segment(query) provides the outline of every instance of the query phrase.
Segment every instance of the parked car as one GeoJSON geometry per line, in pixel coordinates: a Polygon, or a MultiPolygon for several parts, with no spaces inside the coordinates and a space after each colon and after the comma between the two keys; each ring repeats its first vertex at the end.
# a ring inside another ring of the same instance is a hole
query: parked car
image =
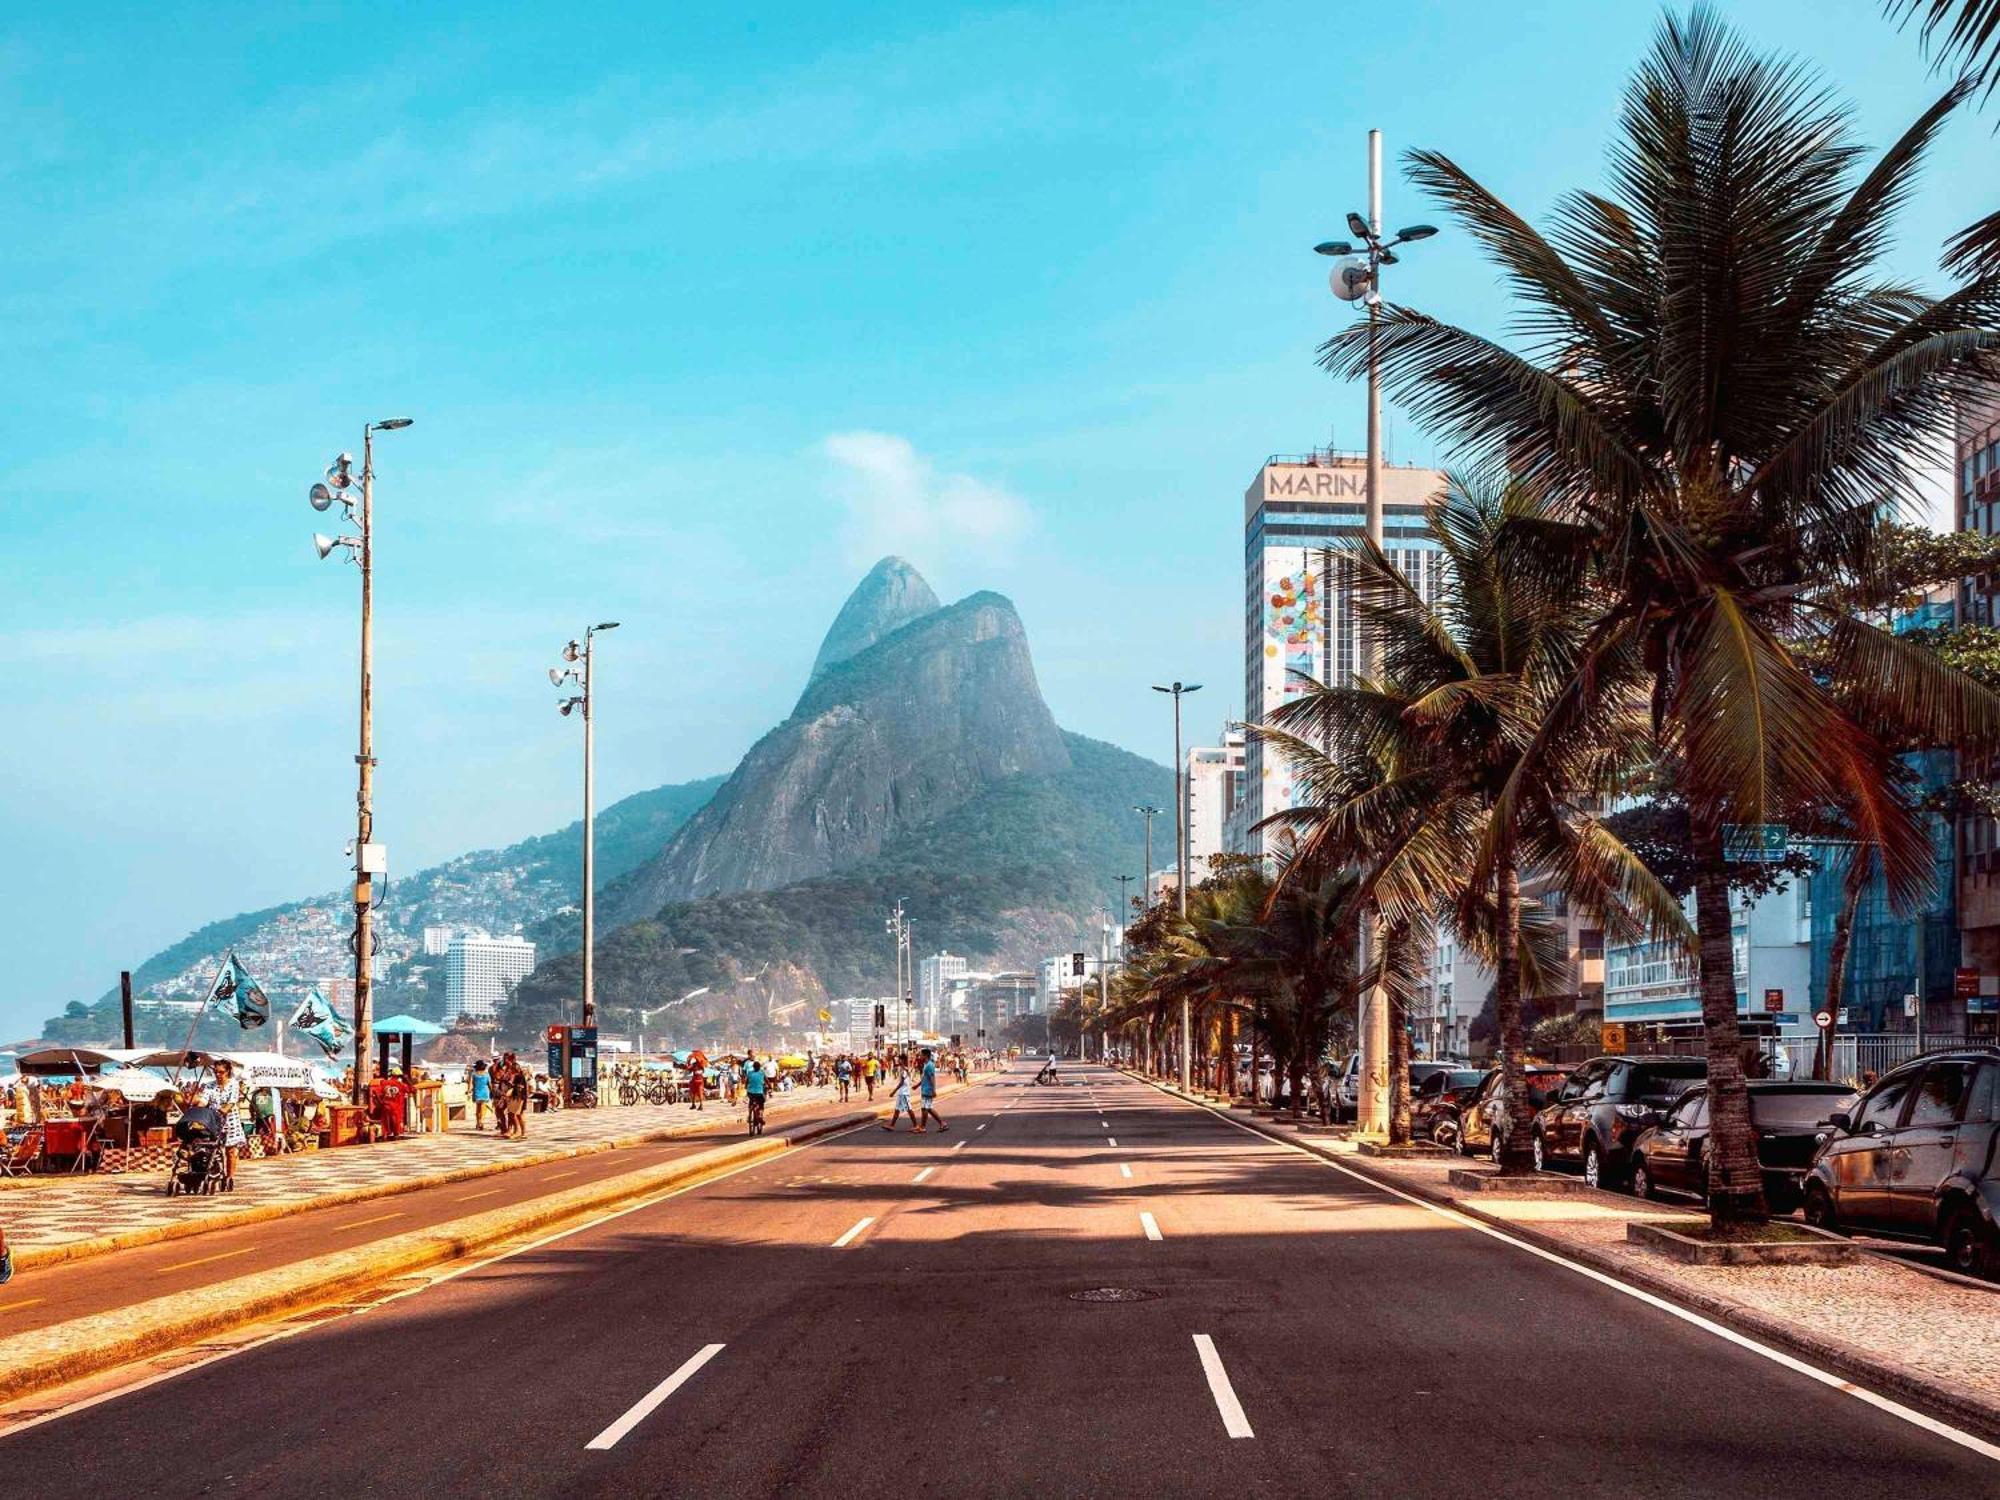
{"type": "Polygon", "coordinates": [[[1807,1222],[1829,1229],[1852,1229],[1942,1244],[1952,1268],[1967,1274],[2000,1275],[2000,1048],[1984,1047],[1937,1054],[1911,1061],[1888,1073],[1829,1123],[1828,1136],[1804,1181],[1807,1222]]]}
{"type": "MultiPolygon", "coordinates": [[[[1480,1085],[1459,1108],[1455,1144],[1462,1155],[1472,1156],[1480,1154],[1495,1155],[1497,1143],[1492,1127],[1491,1108],[1497,1097],[1500,1080],[1499,1070],[1495,1067],[1485,1075],[1480,1085]]],[[[1573,1071],[1566,1066],[1547,1064],[1528,1064],[1524,1069],[1530,1112],[1539,1112],[1553,1097],[1573,1071]]]]}
{"type": "MultiPolygon", "coordinates": [[[[1804,1179],[1833,1114],[1852,1106],[1854,1091],[1839,1083],[1767,1081],[1748,1081],[1751,1122],[1755,1130],[1767,1204],[1776,1213],[1786,1214],[1801,1206],[1804,1179]]],[[[1633,1144],[1629,1177],[1633,1192],[1651,1198],[1661,1190],[1689,1193],[1705,1201],[1708,1187],[1709,1103],[1705,1082],[1685,1090],[1657,1124],[1643,1130],[1633,1144]]]]}
{"type": "Polygon", "coordinates": [[[1579,1066],[1532,1124],[1531,1149],[1536,1170],[1573,1162],[1580,1165],[1586,1181],[1592,1186],[1617,1187],[1627,1179],[1632,1144],[1690,1084],[1705,1079],[1706,1060],[1694,1056],[1599,1057],[1579,1066]]]}
{"type": "Polygon", "coordinates": [[[1487,1075],[1484,1070],[1458,1067],[1441,1067],[1429,1072],[1420,1082],[1413,1085],[1411,1097],[1412,1137],[1418,1139],[1429,1139],[1448,1147],[1453,1146],[1457,1138],[1459,1113],[1464,1103],[1479,1087],[1487,1075]]]}
{"type": "MultiPolygon", "coordinates": [[[[1351,1122],[1358,1118],[1358,1091],[1360,1076],[1359,1051],[1350,1052],[1337,1078],[1335,1100],[1335,1119],[1351,1122]]],[[[1464,1065],[1448,1062],[1421,1060],[1409,1064],[1410,1085],[1413,1097],[1427,1079],[1438,1073],[1460,1069],[1464,1065]]]]}

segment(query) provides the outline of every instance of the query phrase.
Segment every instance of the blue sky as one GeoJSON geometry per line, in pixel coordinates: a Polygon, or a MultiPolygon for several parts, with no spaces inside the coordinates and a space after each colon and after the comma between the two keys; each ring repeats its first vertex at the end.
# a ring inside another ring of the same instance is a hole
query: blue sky
{"type": "MultiPolygon", "coordinates": [[[[723,770],[792,703],[827,621],[875,555],[904,551],[947,598],[991,586],[1019,603],[1049,700],[1064,725],[1166,758],[1171,732],[1152,680],[1204,680],[1195,725],[1241,713],[1240,495],[1265,453],[1362,440],[1359,397],[1317,373],[1311,350],[1343,317],[1310,250],[1363,195],[1364,131],[1447,151],[1531,215],[1569,186],[1596,185],[1620,86],[1659,14],[1647,4],[1445,1],[1379,8],[1369,27],[1324,4],[1148,5],[116,5],[83,3],[12,15],[0,36],[0,152],[10,231],[0,242],[0,306],[13,381],[0,418],[0,638],[14,667],[0,793],[9,964],[0,982],[0,1040],[210,918],[338,885],[351,818],[355,575],[312,558],[304,488],[371,416],[417,417],[379,452],[378,826],[399,869],[550,828],[575,816],[576,726],[554,715],[544,672],[561,640],[592,619],[623,619],[604,656],[599,770],[607,796],[723,770]]],[[[1747,34],[1818,61],[1876,144],[1892,138],[1938,87],[1871,0],[1728,6],[1747,34]]],[[[1944,234],[1994,206],[1995,108],[1954,125],[1905,224],[1901,272],[1928,280],[1944,234]]],[[[1498,332],[1506,313],[1489,270],[1449,232],[1410,255],[1395,295],[1498,332]]],[[[1392,415],[1391,457],[1433,459],[1424,435],[1392,415]]],[[[1438,217],[1392,173],[1390,220],[1438,217]]]]}

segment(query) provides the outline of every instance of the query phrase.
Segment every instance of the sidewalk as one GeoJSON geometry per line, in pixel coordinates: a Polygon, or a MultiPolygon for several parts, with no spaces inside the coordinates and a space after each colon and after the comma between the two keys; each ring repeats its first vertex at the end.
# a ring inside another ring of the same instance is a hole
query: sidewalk
{"type": "MultiPolygon", "coordinates": [[[[1990,1436],[2000,1435],[2000,1291],[1871,1254],[1846,1265],[1697,1266],[1680,1263],[1627,1240],[1627,1224],[1703,1221],[1693,1200],[1656,1202],[1568,1185],[1559,1193],[1466,1191],[1448,1183],[1452,1170],[1493,1173],[1491,1165],[1432,1150],[1405,1157],[1361,1155],[1352,1139],[1302,1132],[1264,1116],[1197,1098],[1191,1101],[1272,1139],[1295,1145],[1364,1177],[1460,1213],[1822,1365],[1889,1396],[1919,1405],[1990,1436]]],[[[1145,1079],[1175,1096],[1179,1090],[1145,1079]]]]}
{"type": "MultiPolygon", "coordinates": [[[[304,1208],[338,1205],[651,1141],[741,1132],[745,1108],[712,1101],[700,1112],[685,1104],[618,1106],[529,1115],[527,1138],[513,1141],[470,1129],[407,1137],[398,1141],[300,1153],[240,1163],[235,1192],[202,1197],[166,1196],[164,1172],[73,1177],[56,1175],[0,1182],[0,1223],[22,1269],[277,1216],[304,1208]]],[[[840,1106],[835,1087],[800,1088],[773,1096],[768,1113],[775,1124],[828,1105],[841,1109],[866,1107],[866,1095],[857,1088],[855,1102],[840,1106]]]]}

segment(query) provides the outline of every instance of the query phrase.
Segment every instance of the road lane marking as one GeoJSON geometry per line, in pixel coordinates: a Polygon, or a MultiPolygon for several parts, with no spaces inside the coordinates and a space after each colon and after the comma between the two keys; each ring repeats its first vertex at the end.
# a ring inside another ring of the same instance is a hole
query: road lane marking
{"type": "Polygon", "coordinates": [[[1130,1179],[1133,1175],[1129,1164],[1124,1163],[1120,1163],[1120,1170],[1123,1177],[1130,1179]]]}
{"type": "Polygon", "coordinates": [[[1107,1144],[1111,1147],[1116,1148],[1117,1144],[1115,1137],[1107,1137],[1107,1144]]]}
{"type": "Polygon", "coordinates": [[[11,1300],[0,1304],[0,1316],[13,1311],[43,1303],[48,1299],[44,1297],[32,1297],[15,1300],[11,1300]]]}
{"type": "Polygon", "coordinates": [[[585,1445],[586,1450],[609,1450],[695,1374],[726,1346],[721,1343],[710,1343],[691,1357],[622,1416],[585,1445]]]}
{"type": "Polygon", "coordinates": [[[985,1130],[988,1124],[982,1123],[976,1127],[976,1130],[981,1131],[985,1130]]]}
{"type": "Polygon", "coordinates": [[[202,1265],[224,1259],[251,1253],[255,1246],[248,1246],[242,1248],[178,1263],[164,1268],[155,1274],[161,1274],[202,1265]]]}
{"type": "Polygon", "coordinates": [[[913,1180],[914,1183],[919,1184],[925,1181],[936,1169],[934,1165],[928,1166],[918,1172],[913,1180]]]}
{"type": "Polygon", "coordinates": [[[2000,1462],[2000,1446],[1948,1424],[1720,1324],[1700,1314],[1587,1265],[1532,1244],[1450,1208],[1436,1204],[1320,1156],[1296,1143],[1275,1139],[1211,1108],[1205,1112],[1266,1144],[1283,1147],[1312,1162],[1442,1218],[1596,1282],[1805,1377],[1996,1462],[2000,1462]]]}
{"type": "Polygon", "coordinates": [[[402,1210],[390,1213],[378,1215],[365,1219],[348,1223],[337,1227],[343,1230],[361,1228],[399,1218],[404,1216],[402,1210]]]}
{"type": "Polygon", "coordinates": [[[1226,1434],[1233,1439],[1253,1438],[1254,1433],[1237,1397],[1211,1337],[1206,1334],[1195,1334],[1193,1338],[1208,1385],[1223,1421],[1226,1434]]]}
{"type": "Polygon", "coordinates": [[[953,1145],[950,1149],[953,1152],[963,1149],[968,1142],[962,1139],[953,1145]]]}
{"type": "Polygon", "coordinates": [[[1139,1217],[1143,1229],[1147,1238],[1152,1241],[1160,1241],[1164,1239],[1153,1213],[1147,1212],[1140,1212],[1139,1217]]]}
{"type": "Polygon", "coordinates": [[[558,1180],[569,1176],[576,1175],[578,1169],[572,1169],[561,1172],[546,1174],[543,1180],[558,1180]]]}
{"type": "Polygon", "coordinates": [[[501,1193],[504,1189],[496,1188],[477,1193],[462,1195],[454,1199],[455,1202],[461,1202],[472,1201],[501,1193]]]}
{"type": "Polygon", "coordinates": [[[865,1216],[832,1243],[832,1248],[844,1248],[853,1241],[875,1221],[874,1216],[865,1216]]]}

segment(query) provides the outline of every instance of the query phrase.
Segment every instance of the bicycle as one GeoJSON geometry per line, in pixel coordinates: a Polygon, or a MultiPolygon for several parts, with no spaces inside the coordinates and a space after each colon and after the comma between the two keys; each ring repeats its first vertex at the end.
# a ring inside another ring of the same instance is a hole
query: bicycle
{"type": "Polygon", "coordinates": [[[752,1095],[747,1097],[749,1135],[760,1136],[765,1130],[765,1097],[761,1095],[752,1095]]]}

